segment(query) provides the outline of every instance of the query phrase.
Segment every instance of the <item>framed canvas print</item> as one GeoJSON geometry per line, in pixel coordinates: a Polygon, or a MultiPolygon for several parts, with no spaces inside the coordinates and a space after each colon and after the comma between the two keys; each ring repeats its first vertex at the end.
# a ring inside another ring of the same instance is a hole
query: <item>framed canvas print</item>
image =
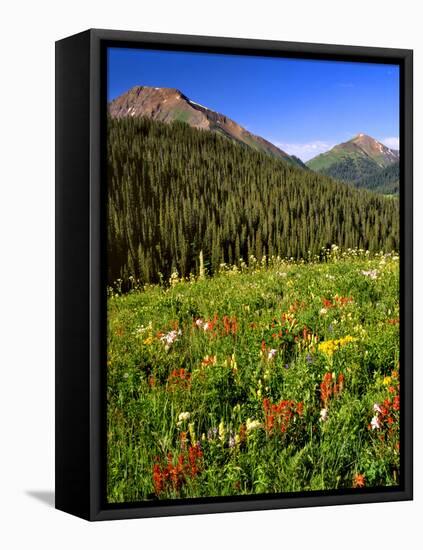
{"type": "Polygon", "coordinates": [[[404,500],[412,499],[412,51],[405,50],[95,30],[87,31],[56,43],[56,508],[92,520],[404,500]]]}

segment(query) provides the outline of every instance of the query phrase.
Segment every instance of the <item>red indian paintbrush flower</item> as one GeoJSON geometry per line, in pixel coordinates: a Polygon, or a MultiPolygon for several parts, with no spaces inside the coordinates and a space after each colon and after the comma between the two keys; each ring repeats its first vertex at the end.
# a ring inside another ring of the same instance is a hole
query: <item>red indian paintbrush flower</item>
{"type": "Polygon", "coordinates": [[[362,474],[358,473],[354,475],[353,482],[353,487],[356,488],[360,488],[365,487],[366,482],[365,481],[365,476],[362,474]]]}
{"type": "Polygon", "coordinates": [[[285,433],[288,429],[295,416],[303,416],[303,402],[296,402],[292,400],[283,400],[276,404],[272,404],[268,398],[263,399],[263,407],[265,414],[265,428],[268,433],[272,433],[276,430],[285,433]]]}
{"type": "Polygon", "coordinates": [[[327,408],[331,397],[340,394],[344,388],[345,378],[342,372],[339,374],[337,380],[331,372],[327,372],[324,376],[322,381],[320,385],[320,393],[322,402],[325,408],[327,408]]]}
{"type": "Polygon", "coordinates": [[[179,491],[188,480],[194,478],[202,471],[203,467],[202,459],[203,455],[199,442],[190,446],[187,453],[183,452],[177,456],[176,463],[171,453],[168,453],[167,458],[164,464],[157,457],[153,469],[152,478],[155,492],[158,496],[167,490],[179,491]]]}

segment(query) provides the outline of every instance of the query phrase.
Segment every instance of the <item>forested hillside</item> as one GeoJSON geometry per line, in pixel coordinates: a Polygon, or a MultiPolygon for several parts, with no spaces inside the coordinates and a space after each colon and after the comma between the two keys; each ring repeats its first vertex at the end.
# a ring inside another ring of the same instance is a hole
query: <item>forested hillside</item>
{"type": "Polygon", "coordinates": [[[387,167],[381,169],[376,173],[363,179],[356,183],[356,187],[363,188],[376,192],[389,195],[399,195],[399,180],[400,176],[399,169],[399,161],[387,167]]]}
{"type": "MultiPolygon", "coordinates": [[[[343,182],[356,184],[365,179],[372,178],[381,168],[376,164],[370,158],[352,155],[340,158],[340,159],[329,166],[319,169],[318,172],[343,182]]],[[[308,165],[313,170],[313,165],[308,165]]]]}
{"type": "Polygon", "coordinates": [[[373,251],[399,249],[398,202],[363,190],[357,190],[319,174],[298,168],[213,133],[191,128],[186,124],[178,122],[167,124],[143,118],[128,118],[108,120],[108,280],[110,285],[119,277],[126,280],[131,274],[145,282],[158,282],[161,273],[166,279],[174,269],[183,275],[198,271],[199,252],[203,251],[206,267],[212,273],[222,261],[232,263],[254,255],[260,260],[263,255],[278,255],[299,258],[318,253],[324,247],[336,244],[342,247],[359,247],[373,251]]]}

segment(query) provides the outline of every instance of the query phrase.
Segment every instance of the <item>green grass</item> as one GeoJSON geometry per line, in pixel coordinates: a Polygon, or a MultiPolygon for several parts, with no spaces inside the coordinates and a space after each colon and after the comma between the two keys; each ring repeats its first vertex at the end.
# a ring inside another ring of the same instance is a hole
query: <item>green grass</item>
{"type": "Polygon", "coordinates": [[[352,251],[342,254],[334,249],[325,262],[299,263],[276,260],[233,268],[224,265],[217,276],[180,281],[175,274],[168,286],[148,286],[123,295],[111,291],[108,300],[108,502],[125,502],[149,499],[218,496],[349,488],[361,481],[367,486],[397,485],[399,473],[399,420],[395,397],[398,393],[399,329],[399,282],[398,257],[380,254],[371,258],[364,252],[352,251]],[[165,336],[176,339],[166,346],[165,336]],[[375,416],[377,428],[368,427],[375,416]],[[325,389],[331,392],[325,403],[325,389]],[[382,410],[375,413],[375,403],[382,410]]]}
{"type": "Polygon", "coordinates": [[[189,112],[182,109],[174,109],[174,120],[180,122],[189,123],[190,118],[191,116],[189,112]]]}

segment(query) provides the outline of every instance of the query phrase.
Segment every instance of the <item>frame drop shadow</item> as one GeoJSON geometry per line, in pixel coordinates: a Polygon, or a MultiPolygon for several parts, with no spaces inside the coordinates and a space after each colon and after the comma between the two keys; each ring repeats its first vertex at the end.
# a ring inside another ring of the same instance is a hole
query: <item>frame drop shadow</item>
{"type": "Polygon", "coordinates": [[[26,495],[31,497],[41,502],[49,507],[55,507],[55,492],[52,490],[26,490],[26,495]]]}

